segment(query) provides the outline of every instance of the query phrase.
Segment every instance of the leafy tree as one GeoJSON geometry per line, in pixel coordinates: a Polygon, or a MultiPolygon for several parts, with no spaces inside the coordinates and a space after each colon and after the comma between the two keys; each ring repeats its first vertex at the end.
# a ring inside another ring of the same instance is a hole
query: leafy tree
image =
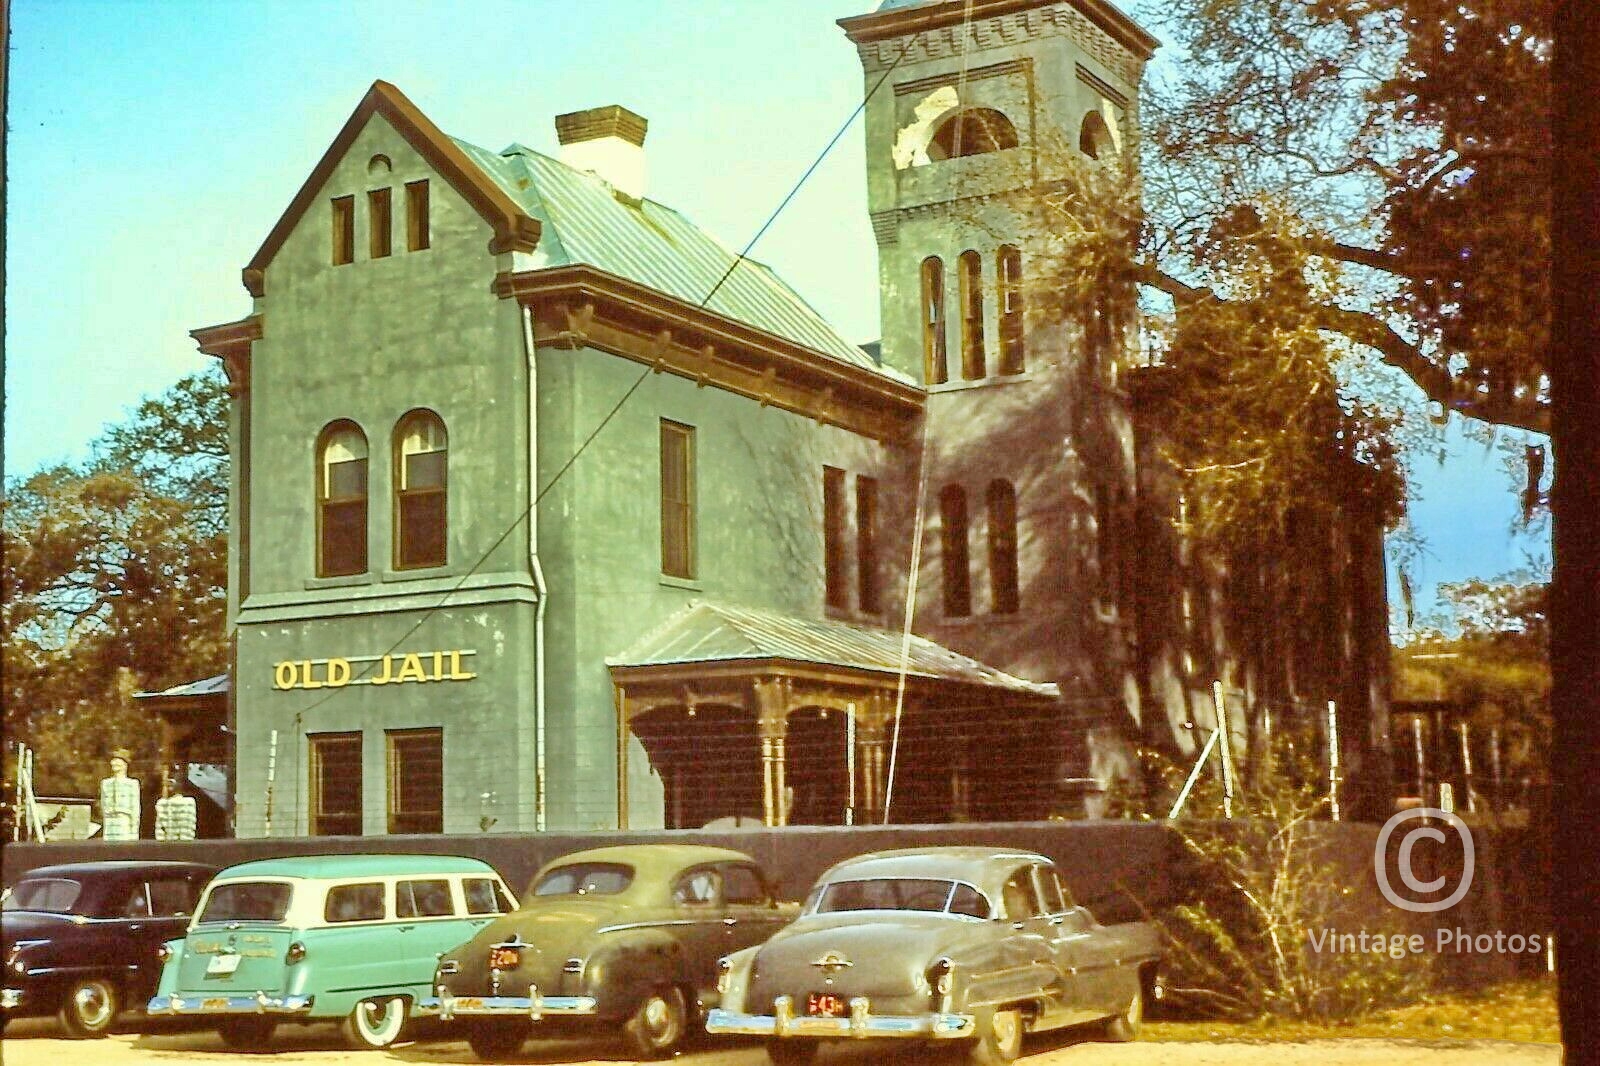
{"type": "Polygon", "coordinates": [[[186,377],[161,397],[144,403],[129,423],[110,428],[83,467],[56,466],[7,485],[1,508],[4,562],[0,575],[3,603],[5,728],[7,735],[36,749],[36,783],[51,792],[89,792],[104,772],[103,755],[114,746],[132,747],[140,764],[149,767],[156,753],[157,733],[131,704],[132,691],[159,689],[220,672],[226,665],[226,477],[226,442],[225,397],[219,374],[186,377]]]}

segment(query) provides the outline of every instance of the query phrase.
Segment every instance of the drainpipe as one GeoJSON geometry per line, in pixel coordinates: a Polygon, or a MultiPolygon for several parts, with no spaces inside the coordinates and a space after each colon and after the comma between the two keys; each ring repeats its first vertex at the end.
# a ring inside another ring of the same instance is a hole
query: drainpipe
{"type": "Polygon", "coordinates": [[[538,550],[537,497],[538,470],[537,419],[537,365],[532,312],[528,306],[519,304],[526,361],[528,405],[528,557],[537,595],[535,642],[535,831],[542,832],[547,828],[546,793],[546,692],[545,669],[545,622],[548,594],[538,550]]]}

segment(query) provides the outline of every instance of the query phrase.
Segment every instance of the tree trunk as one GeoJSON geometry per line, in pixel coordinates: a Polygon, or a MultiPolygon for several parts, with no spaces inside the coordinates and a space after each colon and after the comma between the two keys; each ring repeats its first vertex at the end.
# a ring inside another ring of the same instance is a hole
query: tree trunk
{"type": "Polygon", "coordinates": [[[1551,641],[1555,850],[1552,902],[1556,921],[1561,1028],[1567,1063],[1600,1061],[1594,1002],[1600,994],[1600,932],[1596,926],[1596,901],[1600,899],[1600,866],[1594,847],[1600,836],[1600,807],[1591,793],[1600,752],[1600,334],[1595,315],[1596,294],[1600,292],[1600,254],[1593,235],[1600,232],[1600,113],[1593,107],[1593,86],[1600,82],[1600,54],[1592,8],[1583,0],[1570,0],[1560,6],[1556,28],[1556,239],[1554,247],[1557,339],[1551,363],[1556,481],[1551,502],[1554,564],[1551,604],[1551,641]]]}

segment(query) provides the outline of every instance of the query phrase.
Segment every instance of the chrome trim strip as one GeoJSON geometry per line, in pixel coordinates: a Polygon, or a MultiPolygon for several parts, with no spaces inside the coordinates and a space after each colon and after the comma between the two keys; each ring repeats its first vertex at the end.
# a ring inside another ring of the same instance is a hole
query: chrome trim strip
{"type": "Polygon", "coordinates": [[[856,997],[850,1001],[851,1012],[849,1018],[824,1018],[794,1015],[791,997],[781,996],[774,1001],[774,1015],[752,1015],[714,1007],[707,1015],[707,1033],[722,1035],[742,1035],[785,1038],[888,1038],[959,1039],[972,1037],[977,1029],[972,1014],[935,1013],[907,1016],[873,1016],[866,997],[856,997]]]}
{"type": "Polygon", "coordinates": [[[412,1005],[412,1016],[438,1017],[441,1021],[450,1021],[457,1017],[514,1016],[537,1022],[547,1015],[570,1016],[591,1016],[597,1013],[598,1001],[592,996],[544,996],[535,988],[530,988],[530,995],[523,997],[482,996],[454,996],[441,984],[434,995],[420,999],[412,1005]]]}
{"type": "Polygon", "coordinates": [[[254,995],[216,996],[199,995],[185,996],[175,995],[157,996],[150,1000],[146,1008],[149,1015],[178,1015],[182,1016],[224,1014],[304,1014],[312,1008],[313,997],[300,995],[286,996],[269,996],[264,992],[258,992],[254,995]]]}

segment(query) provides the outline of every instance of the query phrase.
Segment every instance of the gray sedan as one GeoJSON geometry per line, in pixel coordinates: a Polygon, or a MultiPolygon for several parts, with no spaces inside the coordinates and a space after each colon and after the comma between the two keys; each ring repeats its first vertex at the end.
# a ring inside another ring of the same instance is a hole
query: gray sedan
{"type": "Polygon", "coordinates": [[[1018,1057],[1023,1034],[1085,1023],[1100,1024],[1112,1040],[1133,1040],[1141,1021],[1144,998],[1153,990],[1160,958],[1158,932],[1145,922],[1103,927],[1085,909],[1074,905],[1051,860],[1039,854],[983,846],[886,851],[852,858],[827,870],[813,889],[797,921],[760,946],[731,954],[720,963],[720,1006],[708,1014],[709,1033],[766,1036],[769,1057],[780,1066],[810,1062],[822,1040],[883,1038],[962,1043],[974,1064],[1008,1063],[1018,1057]]]}

